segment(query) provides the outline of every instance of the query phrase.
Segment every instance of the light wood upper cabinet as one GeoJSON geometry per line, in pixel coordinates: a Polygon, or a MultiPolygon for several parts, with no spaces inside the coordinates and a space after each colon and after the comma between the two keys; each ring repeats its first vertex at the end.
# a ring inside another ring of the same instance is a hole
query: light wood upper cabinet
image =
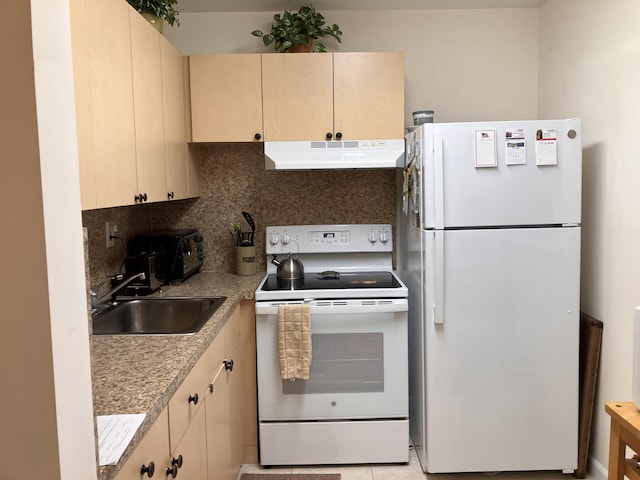
{"type": "Polygon", "coordinates": [[[404,54],[400,52],[381,52],[334,53],[334,133],[341,132],[344,139],[402,139],[404,135],[404,54]]]}
{"type": "Polygon", "coordinates": [[[188,154],[186,116],[188,105],[183,58],[175,48],[124,0],[70,0],[80,180],[83,210],[187,198],[200,195],[197,159],[188,154]]]}
{"type": "MultiPolygon", "coordinates": [[[[133,98],[136,154],[135,161],[137,176],[137,192],[146,196],[146,202],[155,202],[168,199],[165,178],[165,150],[164,146],[162,89],[163,85],[161,62],[160,37],[155,29],[135,10],[129,8],[133,83],[133,98]]],[[[135,195],[129,197],[128,204],[133,203],[135,195]]]]}
{"type": "Polygon", "coordinates": [[[70,0],[71,29],[73,52],[74,89],[75,97],[78,152],[80,181],[82,186],[81,191],[81,205],[83,210],[97,208],[96,175],[93,141],[92,101],[91,86],[91,42],[86,40],[92,37],[87,0],[70,0]]]}
{"type": "Polygon", "coordinates": [[[402,52],[362,52],[358,53],[308,54],[263,54],[263,104],[265,131],[265,141],[354,140],[381,139],[402,139],[404,135],[404,57],[402,52]]]}
{"type": "Polygon", "coordinates": [[[129,19],[129,4],[120,0],[88,0],[87,5],[89,24],[89,37],[83,41],[90,41],[91,105],[92,126],[96,181],[85,188],[96,188],[97,208],[126,205],[133,203],[133,195],[137,188],[136,155],[132,79],[132,61],[129,19]]]}
{"type": "Polygon", "coordinates": [[[262,54],[264,141],[313,140],[324,140],[327,133],[333,133],[333,69],[332,54],[328,53],[292,54],[262,54]]]}
{"type": "Polygon", "coordinates": [[[262,118],[261,63],[259,54],[232,54],[228,55],[194,55],[189,57],[191,101],[192,135],[192,142],[251,142],[260,141],[263,135],[262,118]]]}
{"type": "Polygon", "coordinates": [[[187,134],[185,122],[185,106],[183,92],[185,88],[182,57],[179,51],[168,41],[163,36],[158,36],[160,44],[162,75],[162,85],[163,125],[166,180],[165,199],[183,199],[191,196],[189,189],[189,169],[187,151],[187,134]]]}
{"type": "Polygon", "coordinates": [[[359,53],[260,54],[202,55],[189,56],[190,67],[192,142],[244,142],[255,141],[255,134],[263,128],[263,141],[360,140],[402,139],[404,135],[404,56],[402,52],[363,52],[359,53]]]}

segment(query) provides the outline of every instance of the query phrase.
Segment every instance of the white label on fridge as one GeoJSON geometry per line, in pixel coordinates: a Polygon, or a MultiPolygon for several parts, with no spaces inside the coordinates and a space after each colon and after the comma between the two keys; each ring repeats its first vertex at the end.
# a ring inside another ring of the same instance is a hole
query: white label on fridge
{"type": "Polygon", "coordinates": [[[505,161],[506,165],[524,165],[527,163],[526,156],[526,143],[524,131],[524,128],[507,128],[505,135],[505,161]]]}
{"type": "Polygon", "coordinates": [[[557,134],[555,129],[539,129],[536,133],[536,165],[542,166],[543,165],[558,165],[557,156],[557,134]]]}
{"type": "Polygon", "coordinates": [[[495,141],[496,137],[496,130],[476,130],[475,135],[475,167],[496,167],[497,165],[496,145],[495,141]]]}

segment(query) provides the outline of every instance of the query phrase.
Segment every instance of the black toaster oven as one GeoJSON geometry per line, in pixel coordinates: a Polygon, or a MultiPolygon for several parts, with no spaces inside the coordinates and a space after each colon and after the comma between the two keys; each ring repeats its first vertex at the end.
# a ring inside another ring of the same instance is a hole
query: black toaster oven
{"type": "Polygon", "coordinates": [[[174,229],[153,231],[135,236],[132,242],[131,248],[133,255],[148,254],[156,254],[156,277],[165,282],[179,282],[200,271],[204,260],[202,236],[196,228],[189,229],[174,229]]]}

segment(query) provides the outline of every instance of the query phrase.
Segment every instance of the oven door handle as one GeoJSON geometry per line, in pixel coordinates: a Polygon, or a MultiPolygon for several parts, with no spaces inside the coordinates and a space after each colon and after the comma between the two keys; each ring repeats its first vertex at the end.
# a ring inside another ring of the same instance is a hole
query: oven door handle
{"type": "MultiPolygon", "coordinates": [[[[407,311],[408,307],[408,302],[406,298],[399,298],[397,299],[373,299],[351,300],[316,300],[310,301],[310,313],[315,316],[317,315],[347,313],[376,313],[399,312],[407,311]]],[[[266,301],[258,301],[256,304],[256,315],[277,315],[279,305],[284,304],[300,304],[303,302],[297,301],[288,302],[266,301]]]]}

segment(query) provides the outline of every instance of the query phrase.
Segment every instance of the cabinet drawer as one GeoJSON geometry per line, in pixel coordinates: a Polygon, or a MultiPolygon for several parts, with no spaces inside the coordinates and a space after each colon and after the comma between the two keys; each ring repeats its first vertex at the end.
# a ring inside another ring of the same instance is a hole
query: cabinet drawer
{"type": "Polygon", "coordinates": [[[156,475],[160,472],[165,472],[170,462],[168,413],[166,408],[165,408],[148,431],[116,476],[114,480],[136,480],[149,477],[148,473],[142,474],[143,467],[148,468],[152,462],[156,475]]]}

